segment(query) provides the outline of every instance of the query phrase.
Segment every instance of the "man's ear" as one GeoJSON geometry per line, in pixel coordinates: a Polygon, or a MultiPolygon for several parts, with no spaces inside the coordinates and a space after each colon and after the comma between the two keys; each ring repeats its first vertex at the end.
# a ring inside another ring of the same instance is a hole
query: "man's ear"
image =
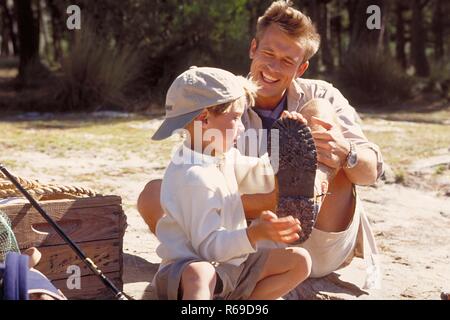
{"type": "Polygon", "coordinates": [[[298,67],[296,77],[298,78],[300,77],[305,73],[309,66],[309,61],[307,61],[305,62],[298,67]]]}
{"type": "Polygon", "coordinates": [[[253,40],[251,42],[249,53],[250,60],[251,58],[252,60],[254,56],[257,48],[257,42],[255,38],[253,38],[253,40]]]}

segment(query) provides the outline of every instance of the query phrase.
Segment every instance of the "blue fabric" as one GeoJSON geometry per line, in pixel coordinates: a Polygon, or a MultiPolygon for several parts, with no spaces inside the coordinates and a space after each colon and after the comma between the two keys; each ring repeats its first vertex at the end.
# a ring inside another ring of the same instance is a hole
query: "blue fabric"
{"type": "Polygon", "coordinates": [[[3,300],[29,300],[29,291],[31,290],[49,294],[56,298],[61,298],[61,297],[58,291],[49,280],[42,274],[36,271],[29,269],[29,257],[15,252],[9,252],[6,256],[5,262],[0,265],[0,277],[3,282],[2,288],[3,292],[3,300]]]}
{"type": "Polygon", "coordinates": [[[264,129],[265,129],[269,131],[271,129],[274,122],[279,119],[283,111],[287,109],[287,96],[285,95],[275,109],[270,110],[266,109],[262,109],[257,107],[252,108],[258,115],[262,121],[263,130],[264,129]]]}
{"type": "Polygon", "coordinates": [[[29,266],[28,268],[29,261],[28,263],[29,257],[28,256],[13,252],[9,252],[6,256],[4,267],[3,276],[3,300],[28,300],[28,281],[27,281],[29,266]]]}

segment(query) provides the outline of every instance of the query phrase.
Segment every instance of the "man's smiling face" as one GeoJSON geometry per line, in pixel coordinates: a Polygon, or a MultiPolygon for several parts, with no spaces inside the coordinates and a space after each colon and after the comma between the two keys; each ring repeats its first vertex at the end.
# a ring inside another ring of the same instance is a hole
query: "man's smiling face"
{"type": "Polygon", "coordinates": [[[258,42],[254,39],[251,44],[250,53],[250,57],[252,61],[250,72],[254,80],[260,87],[257,94],[256,105],[261,108],[266,108],[271,109],[276,107],[286,90],[290,85],[294,78],[301,76],[307,69],[309,63],[303,63],[304,51],[299,41],[280,29],[277,25],[271,24],[263,33],[258,42]]]}

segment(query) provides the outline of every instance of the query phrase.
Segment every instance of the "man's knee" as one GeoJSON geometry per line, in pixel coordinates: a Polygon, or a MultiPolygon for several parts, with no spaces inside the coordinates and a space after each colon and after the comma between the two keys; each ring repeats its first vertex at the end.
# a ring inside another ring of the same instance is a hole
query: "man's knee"
{"type": "Polygon", "coordinates": [[[291,247],[286,249],[290,253],[289,255],[289,259],[293,269],[297,270],[300,274],[306,278],[310,275],[312,266],[312,261],[311,257],[309,253],[306,249],[299,247],[291,247]]]}
{"type": "Polygon", "coordinates": [[[143,190],[139,196],[137,203],[137,208],[140,214],[149,227],[152,232],[155,233],[157,221],[162,217],[164,213],[160,205],[160,198],[161,180],[152,180],[145,186],[143,190]]]}
{"type": "Polygon", "coordinates": [[[309,101],[304,105],[300,113],[305,117],[309,124],[311,124],[311,119],[313,116],[333,124],[337,124],[337,116],[335,108],[331,104],[327,99],[316,98],[309,101]]]}

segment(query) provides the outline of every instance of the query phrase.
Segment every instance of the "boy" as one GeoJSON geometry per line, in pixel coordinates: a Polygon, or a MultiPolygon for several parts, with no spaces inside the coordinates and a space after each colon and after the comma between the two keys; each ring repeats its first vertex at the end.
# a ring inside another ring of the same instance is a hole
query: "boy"
{"type": "Polygon", "coordinates": [[[261,240],[270,240],[283,243],[290,243],[298,239],[300,228],[299,221],[291,216],[279,218],[270,211],[262,212],[258,222],[247,227],[241,197],[241,193],[268,193],[273,191],[275,182],[267,157],[263,159],[244,157],[233,147],[243,127],[241,117],[244,111],[252,102],[255,89],[251,82],[221,69],[194,67],[180,75],[169,88],[166,99],[166,119],[153,137],[154,141],[169,137],[175,130],[184,128],[187,138],[175,154],[164,175],[161,190],[161,205],[165,213],[156,226],[156,234],[160,242],[157,253],[163,260],[154,279],[158,299],[211,299],[215,297],[226,299],[276,299],[286,294],[309,276],[311,267],[310,257],[306,250],[299,248],[288,248],[256,250],[257,242],[261,240]]]}

